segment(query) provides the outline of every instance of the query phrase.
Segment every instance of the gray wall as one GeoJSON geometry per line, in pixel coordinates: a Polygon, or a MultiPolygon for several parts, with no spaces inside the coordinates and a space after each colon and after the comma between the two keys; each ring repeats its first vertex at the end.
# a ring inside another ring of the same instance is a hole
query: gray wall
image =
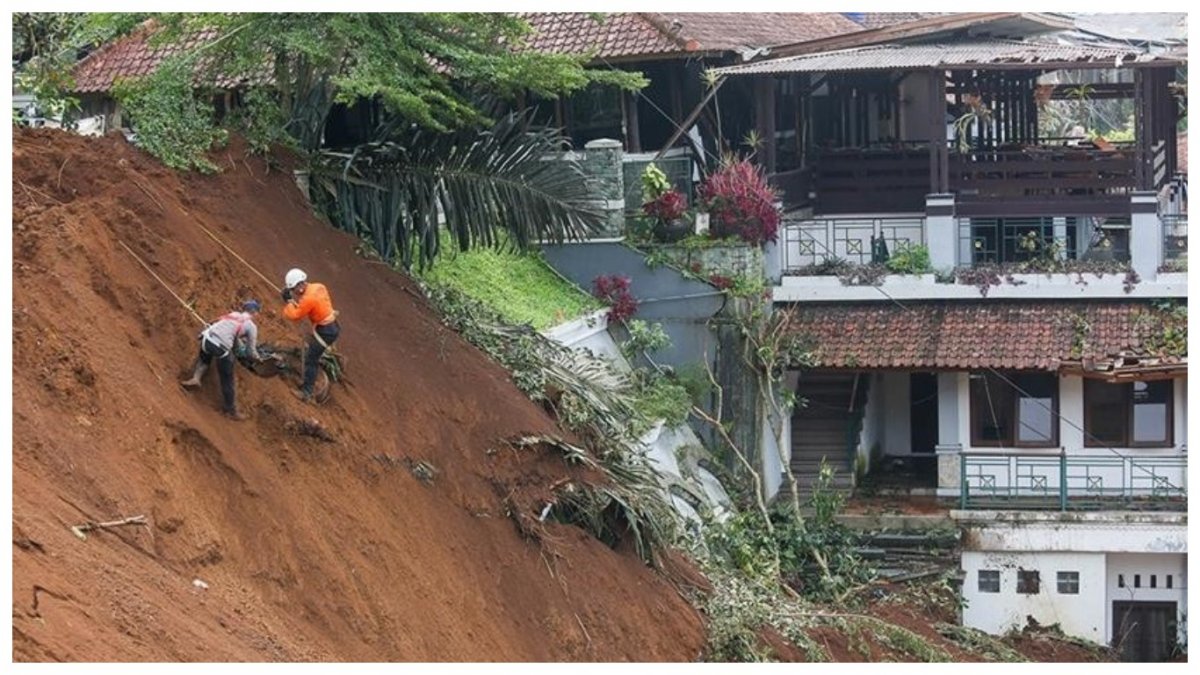
{"type": "Polygon", "coordinates": [[[639,302],[635,318],[652,323],[661,323],[671,340],[672,348],[651,355],[657,362],[675,367],[702,362],[706,354],[710,365],[716,356],[716,335],[707,325],[708,320],[724,306],[725,296],[709,284],[686,278],[670,267],[661,266],[652,269],[646,265],[643,255],[619,242],[585,242],[542,246],[547,262],[561,274],[590,293],[595,278],[602,275],[619,275],[631,278],[630,292],[639,302]]]}

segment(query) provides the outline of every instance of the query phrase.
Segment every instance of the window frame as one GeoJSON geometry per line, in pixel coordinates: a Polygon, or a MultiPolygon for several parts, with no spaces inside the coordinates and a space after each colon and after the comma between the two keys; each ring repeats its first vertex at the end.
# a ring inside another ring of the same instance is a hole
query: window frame
{"type": "MultiPolygon", "coordinates": [[[[973,377],[983,377],[986,384],[987,378],[996,378],[991,372],[974,371],[968,375],[968,392],[970,419],[970,438],[972,447],[1021,448],[1055,448],[1059,447],[1061,382],[1057,374],[1050,372],[1034,371],[1030,372],[1016,371],[1000,371],[1004,377],[1011,380],[1022,375],[1031,375],[1044,376],[1052,380],[1051,413],[1051,438],[1045,442],[1018,441],[1019,413],[1021,394],[1013,388],[1012,395],[1012,404],[1005,432],[1011,442],[986,440],[981,437],[981,423],[990,413],[987,407],[987,402],[974,395],[973,377]]],[[[1008,383],[1001,382],[1004,387],[1012,388],[1008,383]]]]}
{"type": "Polygon", "coordinates": [[[1173,379],[1159,380],[1143,380],[1148,384],[1163,382],[1167,383],[1166,417],[1165,421],[1166,437],[1164,441],[1138,442],[1133,441],[1133,432],[1135,408],[1133,397],[1135,382],[1112,382],[1099,378],[1084,378],[1082,396],[1084,412],[1084,447],[1091,448],[1123,447],[1130,448],[1175,448],[1174,425],[1175,387],[1173,379]],[[1120,443],[1111,445],[1093,439],[1092,427],[1094,416],[1088,397],[1089,386],[1121,386],[1125,417],[1124,437],[1120,443]]]}
{"type": "Polygon", "coordinates": [[[1035,570],[1017,569],[1017,576],[1016,593],[1023,595],[1039,595],[1041,592],[1040,570],[1035,570]],[[1030,577],[1027,575],[1032,575],[1033,589],[1029,591],[1029,583],[1030,577]]]}
{"type": "Polygon", "coordinates": [[[1063,595],[1076,595],[1080,594],[1080,573],[1077,571],[1058,571],[1056,575],[1056,593],[1063,595]],[[1073,584],[1074,590],[1063,590],[1064,584],[1073,584]],[[1064,575],[1074,575],[1071,577],[1064,578],[1064,575]]]}
{"type": "Polygon", "coordinates": [[[985,569],[979,569],[977,572],[977,592],[987,594],[1000,594],[1002,583],[1001,575],[999,570],[985,569]],[[986,572],[988,575],[989,588],[984,588],[984,575],[986,572]],[[990,584],[993,579],[994,574],[995,590],[988,590],[991,588],[990,584]]]}

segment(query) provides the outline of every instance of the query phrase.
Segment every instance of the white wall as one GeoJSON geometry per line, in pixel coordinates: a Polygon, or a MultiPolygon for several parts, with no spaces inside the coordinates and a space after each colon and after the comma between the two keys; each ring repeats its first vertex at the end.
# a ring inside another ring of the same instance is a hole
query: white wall
{"type": "Polygon", "coordinates": [[[1113,621],[1112,603],[1118,601],[1177,602],[1177,619],[1180,623],[1181,632],[1186,632],[1185,622],[1187,610],[1187,554],[1109,554],[1106,584],[1107,596],[1105,621],[1106,631],[1106,642],[1111,641],[1113,621]],[[1134,575],[1141,575],[1141,588],[1134,588],[1134,575]],[[1165,588],[1167,574],[1172,576],[1173,588],[1165,588]],[[1156,577],[1157,588],[1149,588],[1151,574],[1156,577]],[[1119,575],[1124,576],[1126,586],[1122,588],[1118,586],[1119,575]]]}
{"type": "Polygon", "coordinates": [[[874,468],[869,465],[871,452],[876,443],[880,444],[881,449],[887,410],[884,400],[884,394],[882,384],[882,376],[878,374],[872,374],[868,376],[868,396],[864,411],[864,420],[858,450],[858,455],[867,465],[868,470],[874,468]]]}
{"type": "Polygon", "coordinates": [[[994,634],[1001,634],[1014,627],[1020,630],[1029,615],[1044,625],[1059,624],[1065,633],[1100,643],[1107,639],[1104,629],[1105,615],[1105,553],[993,552],[963,552],[962,568],[966,573],[962,592],[967,605],[963,611],[963,624],[994,634]],[[1017,594],[1018,570],[1038,570],[1040,578],[1039,594],[1017,594]],[[980,569],[1000,571],[1000,593],[980,593],[978,589],[978,573],[980,569]],[[1057,574],[1060,570],[1079,572],[1079,594],[1059,594],[1057,586],[1057,574]]]}
{"type": "Polygon", "coordinates": [[[884,453],[890,455],[911,455],[911,424],[910,375],[906,372],[883,372],[880,383],[884,396],[884,406],[887,411],[884,421],[884,428],[882,436],[884,453]]]}

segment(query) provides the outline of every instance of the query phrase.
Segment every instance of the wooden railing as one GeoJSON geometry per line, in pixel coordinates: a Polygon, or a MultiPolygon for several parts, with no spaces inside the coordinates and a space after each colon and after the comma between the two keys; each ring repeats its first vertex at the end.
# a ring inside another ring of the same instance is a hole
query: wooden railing
{"type": "Polygon", "coordinates": [[[815,207],[816,213],[827,214],[899,212],[924,212],[926,194],[930,193],[929,151],[920,147],[903,147],[895,149],[847,149],[818,152],[814,166],[815,207]]]}
{"type": "Polygon", "coordinates": [[[1094,150],[1079,148],[1057,149],[1036,148],[1027,150],[999,151],[976,151],[950,154],[950,188],[962,200],[985,199],[1005,199],[1034,196],[1065,196],[1088,197],[1111,192],[1125,193],[1135,188],[1134,159],[1131,152],[1094,150]]]}
{"type": "Polygon", "coordinates": [[[770,184],[779,191],[785,209],[790,209],[808,205],[810,201],[810,195],[813,189],[813,174],[811,168],[800,168],[791,170],[778,172],[768,177],[770,184]]]}

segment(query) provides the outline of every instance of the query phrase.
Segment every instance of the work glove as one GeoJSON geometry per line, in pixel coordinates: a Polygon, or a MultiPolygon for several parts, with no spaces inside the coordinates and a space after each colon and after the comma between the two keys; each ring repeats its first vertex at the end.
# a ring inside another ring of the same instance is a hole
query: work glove
{"type": "Polygon", "coordinates": [[[287,303],[292,301],[292,293],[291,289],[286,288],[281,290],[281,295],[283,302],[287,303]]]}

